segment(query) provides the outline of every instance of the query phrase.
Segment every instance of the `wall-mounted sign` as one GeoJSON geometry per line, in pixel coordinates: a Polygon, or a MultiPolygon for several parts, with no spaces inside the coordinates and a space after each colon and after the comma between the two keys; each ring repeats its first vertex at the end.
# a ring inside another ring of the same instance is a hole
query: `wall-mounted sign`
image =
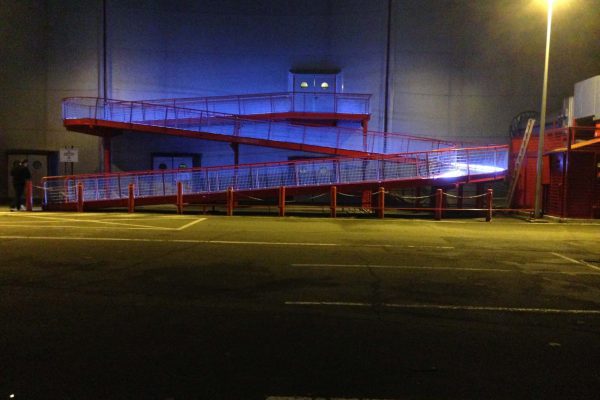
{"type": "Polygon", "coordinates": [[[63,149],[60,149],[60,162],[71,162],[73,163],[78,162],[78,149],[76,148],[67,148],[63,149]]]}

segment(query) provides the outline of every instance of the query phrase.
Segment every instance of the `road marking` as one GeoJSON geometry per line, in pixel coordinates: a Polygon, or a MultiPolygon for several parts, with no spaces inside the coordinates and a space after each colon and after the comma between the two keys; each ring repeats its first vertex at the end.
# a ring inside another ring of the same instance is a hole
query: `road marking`
{"type": "Polygon", "coordinates": [[[51,228],[58,228],[62,229],[66,228],[71,229],[81,229],[104,230],[155,230],[159,229],[164,230],[178,230],[175,228],[171,228],[143,227],[139,227],[135,226],[131,227],[113,226],[79,226],[71,225],[73,226],[65,225],[28,225],[6,224],[0,223],[0,227],[5,227],[28,228],[35,229],[44,228],[42,229],[51,228]]]}
{"type": "Polygon", "coordinates": [[[320,396],[316,397],[304,396],[269,396],[264,400],[393,400],[391,399],[377,399],[371,398],[355,397],[351,398],[333,397],[326,397],[320,396]]]}
{"type": "Polygon", "coordinates": [[[555,255],[568,261],[575,264],[580,265],[586,266],[597,271],[600,271],[600,267],[595,266],[587,262],[582,260],[580,261],[574,259],[563,255],[558,253],[552,252],[551,254],[555,255]]]}
{"type": "Polygon", "coordinates": [[[581,263],[586,266],[590,268],[595,270],[600,271],[600,267],[595,266],[583,260],[581,260],[581,263]]]}
{"type": "Polygon", "coordinates": [[[582,264],[578,261],[569,257],[563,255],[555,252],[551,252],[551,254],[561,258],[575,264],[581,265],[582,264]]]}
{"type": "Polygon", "coordinates": [[[353,264],[290,264],[294,267],[321,267],[344,268],[364,268],[387,269],[410,270],[448,270],[482,272],[498,272],[502,273],[521,272],[516,270],[487,268],[472,268],[450,267],[429,267],[425,266],[421,267],[417,266],[383,265],[353,264]]]}
{"type": "MultiPolygon", "coordinates": [[[[1,235],[0,240],[43,240],[86,241],[104,241],[127,242],[151,242],[174,243],[208,244],[229,245],[245,245],[268,246],[287,246],[310,247],[401,247],[403,246],[383,245],[365,245],[353,244],[331,243],[292,242],[273,242],[251,241],[206,240],[188,239],[163,239],[141,238],[122,238],[100,237],[81,237],[59,236],[36,236],[14,235],[1,235]]],[[[163,228],[166,230],[175,230],[172,228],[163,228]]]]}
{"type": "Polygon", "coordinates": [[[86,219],[84,220],[72,218],[67,218],[47,217],[36,215],[30,215],[27,217],[40,219],[44,220],[59,221],[77,222],[78,223],[85,222],[103,224],[121,226],[135,227],[139,227],[148,229],[165,230],[172,230],[173,228],[156,227],[144,225],[140,225],[127,223],[123,223],[107,221],[86,219]]]}
{"type": "Polygon", "coordinates": [[[475,311],[521,313],[546,314],[579,314],[600,315],[600,310],[569,309],[534,308],[516,307],[498,307],[486,306],[454,305],[426,304],[402,304],[386,303],[378,304],[354,302],[299,301],[286,301],[284,305],[307,306],[337,306],[360,307],[380,307],[400,309],[446,310],[461,311],[475,311]]]}
{"type": "Polygon", "coordinates": [[[497,269],[499,268],[477,268],[455,267],[439,267],[417,266],[385,265],[351,264],[302,263],[289,264],[293,267],[304,267],[309,268],[313,267],[318,268],[361,268],[409,270],[422,271],[435,271],[439,270],[444,271],[455,271],[478,272],[505,273],[529,274],[552,275],[569,275],[573,276],[584,275],[600,275],[598,272],[557,271],[537,270],[497,269]]]}
{"type": "Polygon", "coordinates": [[[207,219],[205,218],[198,218],[196,220],[186,224],[176,229],[179,231],[185,230],[185,229],[189,228],[189,227],[194,225],[207,219]]]}

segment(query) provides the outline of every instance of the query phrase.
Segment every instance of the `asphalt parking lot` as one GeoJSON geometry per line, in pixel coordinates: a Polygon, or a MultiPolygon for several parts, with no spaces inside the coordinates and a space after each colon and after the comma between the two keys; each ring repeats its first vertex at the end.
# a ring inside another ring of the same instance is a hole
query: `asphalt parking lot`
{"type": "Polygon", "coordinates": [[[482,399],[533,398],[556,399],[595,399],[600,389],[600,225],[592,223],[532,223],[513,218],[495,218],[491,224],[479,219],[387,219],[177,215],[173,213],[86,213],[0,212],[0,399],[104,399],[125,398],[186,399],[482,399]]]}

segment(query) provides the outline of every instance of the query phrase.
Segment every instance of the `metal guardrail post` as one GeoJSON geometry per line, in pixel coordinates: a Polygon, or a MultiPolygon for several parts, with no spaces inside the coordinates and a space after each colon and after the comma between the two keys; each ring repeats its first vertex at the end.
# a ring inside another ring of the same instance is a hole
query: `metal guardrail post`
{"type": "Polygon", "coordinates": [[[28,211],[32,211],[33,201],[33,187],[31,179],[26,181],[25,192],[25,202],[26,210],[28,211]]]}
{"type": "Polygon", "coordinates": [[[77,209],[77,212],[83,212],[84,204],[84,191],[83,184],[84,183],[80,182],[77,185],[77,201],[76,205],[77,209]]]}
{"type": "Polygon", "coordinates": [[[128,186],[128,212],[133,214],[135,205],[134,185],[135,184],[131,183],[128,186]]]}
{"type": "Polygon", "coordinates": [[[285,204],[286,190],[285,186],[281,186],[279,189],[279,206],[278,204],[279,212],[279,216],[281,217],[285,216],[285,204]]]}
{"type": "Polygon", "coordinates": [[[227,216],[231,216],[233,215],[234,203],[234,194],[233,187],[228,187],[226,196],[227,206],[227,216]]]}
{"type": "Polygon", "coordinates": [[[385,191],[384,187],[379,187],[378,192],[378,218],[383,219],[385,215],[385,191]]]}
{"type": "Polygon", "coordinates": [[[183,185],[181,181],[177,181],[177,194],[176,201],[177,213],[179,214],[183,214],[183,185]]]}
{"type": "Polygon", "coordinates": [[[442,219],[442,215],[443,197],[443,190],[441,189],[437,189],[435,198],[436,202],[435,209],[435,219],[438,220],[438,221],[442,219]]]}
{"type": "Polygon", "coordinates": [[[336,218],[337,208],[337,190],[336,186],[332,186],[330,190],[330,211],[331,209],[330,215],[332,218],[336,218]]]}
{"type": "Polygon", "coordinates": [[[492,218],[492,214],[493,196],[493,188],[492,190],[491,188],[487,190],[487,196],[486,194],[487,203],[486,222],[491,222],[492,218]]]}

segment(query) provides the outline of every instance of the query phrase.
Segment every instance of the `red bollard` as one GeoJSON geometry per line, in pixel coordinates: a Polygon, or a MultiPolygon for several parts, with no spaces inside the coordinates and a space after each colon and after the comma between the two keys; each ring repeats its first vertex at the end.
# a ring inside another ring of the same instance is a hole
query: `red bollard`
{"type": "Polygon", "coordinates": [[[234,203],[234,192],[232,187],[227,188],[227,197],[226,195],[227,203],[227,216],[231,216],[233,215],[234,203]]]}
{"type": "Polygon", "coordinates": [[[135,205],[134,188],[134,184],[132,183],[131,182],[128,186],[128,212],[133,214],[135,205]]]}
{"type": "Polygon", "coordinates": [[[371,190],[363,190],[362,195],[361,207],[364,209],[371,211],[372,207],[372,194],[371,190]]]}
{"type": "Polygon", "coordinates": [[[283,186],[279,188],[279,206],[278,204],[279,212],[279,216],[281,217],[285,216],[285,198],[286,196],[285,191],[286,191],[284,186],[283,186]]]}
{"type": "Polygon", "coordinates": [[[83,192],[84,194],[83,186],[83,182],[82,184],[81,182],[77,184],[77,212],[83,212],[84,204],[83,192]]]}
{"type": "Polygon", "coordinates": [[[26,210],[31,212],[32,211],[33,203],[33,197],[32,199],[33,193],[33,187],[31,179],[26,181],[25,194],[25,202],[26,210]]]}
{"type": "Polygon", "coordinates": [[[384,218],[385,200],[385,191],[384,187],[380,187],[378,191],[378,217],[382,219],[384,218]]]}
{"type": "Polygon", "coordinates": [[[441,189],[437,189],[436,191],[436,195],[435,200],[436,198],[435,215],[435,220],[439,220],[438,221],[442,219],[442,215],[443,195],[443,190],[441,189]]]}
{"type": "Polygon", "coordinates": [[[491,222],[492,218],[492,214],[493,196],[493,191],[492,189],[488,189],[486,199],[487,197],[487,205],[486,222],[491,222]]]}
{"type": "Polygon", "coordinates": [[[177,196],[176,201],[177,213],[179,214],[183,214],[183,186],[182,184],[179,180],[177,183],[177,196]]]}
{"type": "Polygon", "coordinates": [[[337,190],[336,186],[332,186],[330,190],[330,211],[331,209],[330,215],[332,218],[336,218],[337,210],[337,190]]]}

